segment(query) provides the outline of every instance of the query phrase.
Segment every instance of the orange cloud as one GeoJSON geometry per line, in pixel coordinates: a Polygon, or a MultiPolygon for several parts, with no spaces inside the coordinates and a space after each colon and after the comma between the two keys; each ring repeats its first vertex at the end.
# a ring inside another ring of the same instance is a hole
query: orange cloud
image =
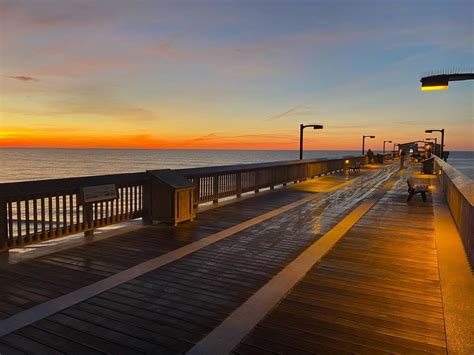
{"type": "MultiPolygon", "coordinates": [[[[298,137],[292,134],[278,133],[259,133],[230,135],[214,133],[202,136],[188,137],[159,137],[149,134],[131,134],[99,135],[99,133],[88,135],[74,133],[75,129],[67,130],[46,130],[10,129],[0,131],[0,147],[39,147],[44,148],[48,147],[71,148],[117,148],[140,149],[238,149],[288,150],[298,149],[298,137]]],[[[305,144],[305,149],[341,149],[341,141],[332,139],[328,137],[323,138],[319,137],[317,141],[309,139],[305,144]]]]}
{"type": "Polygon", "coordinates": [[[34,77],[28,76],[18,75],[20,76],[9,76],[10,79],[14,79],[15,80],[27,82],[29,81],[38,82],[39,80],[39,79],[34,77]]]}

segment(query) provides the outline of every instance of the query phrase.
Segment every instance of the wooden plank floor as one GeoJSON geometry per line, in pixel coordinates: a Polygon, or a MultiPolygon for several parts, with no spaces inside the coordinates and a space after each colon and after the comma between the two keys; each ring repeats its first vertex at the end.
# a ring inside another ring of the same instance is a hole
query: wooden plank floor
{"type": "MultiPolygon", "coordinates": [[[[386,176],[387,169],[364,174],[353,184],[322,196],[308,203],[254,226],[144,275],[8,335],[0,339],[0,351],[5,354],[19,352],[84,352],[141,353],[145,352],[166,353],[185,352],[207,334],[258,289],[264,285],[302,251],[338,222],[356,204],[363,200],[372,185],[386,176]]],[[[89,278],[80,279],[82,284],[105,277],[130,266],[212,233],[301,198],[307,193],[289,190],[250,199],[234,204],[207,211],[207,218],[199,215],[200,224],[184,224],[176,229],[161,227],[146,228],[148,239],[135,232],[128,236],[116,237],[92,244],[92,250],[89,245],[54,254],[43,258],[52,265],[65,264],[68,274],[60,280],[69,281],[70,290],[82,274],[89,278]],[[101,242],[110,242],[115,249],[108,252],[102,251],[101,242]],[[90,255],[95,255],[87,262],[83,261],[90,255]],[[77,263],[70,260],[78,256],[77,263]]],[[[345,181],[344,176],[329,176],[322,179],[338,184],[345,181]]],[[[64,287],[62,283],[51,277],[48,282],[64,287]]],[[[318,184],[318,179],[304,183],[307,188],[311,184],[318,184]]],[[[45,269],[44,277],[49,274],[45,269]]],[[[10,269],[21,266],[13,265],[10,269]]]]}
{"type": "Polygon", "coordinates": [[[284,353],[293,354],[316,353],[446,353],[446,344],[442,300],[434,235],[432,202],[430,195],[425,205],[417,195],[408,206],[406,184],[403,178],[376,203],[374,207],[328,252],[275,308],[254,329],[234,351],[239,354],[284,353]]]}
{"type": "Polygon", "coordinates": [[[307,193],[294,190],[266,194],[200,213],[195,221],[183,223],[176,227],[163,225],[145,226],[139,230],[51,254],[9,266],[0,269],[0,277],[3,281],[0,285],[0,320],[20,311],[85,286],[116,273],[205,237],[302,198],[307,193]]]}

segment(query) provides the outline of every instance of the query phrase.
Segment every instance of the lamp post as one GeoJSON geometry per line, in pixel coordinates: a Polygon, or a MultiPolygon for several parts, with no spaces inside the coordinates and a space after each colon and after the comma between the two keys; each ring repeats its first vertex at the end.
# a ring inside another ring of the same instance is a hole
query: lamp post
{"type": "Polygon", "coordinates": [[[421,90],[424,91],[443,90],[447,90],[448,88],[449,81],[453,81],[474,80],[474,73],[465,72],[464,73],[441,74],[428,76],[421,78],[420,83],[421,81],[421,90]]]}
{"type": "Polygon", "coordinates": [[[385,144],[388,143],[392,143],[392,141],[390,140],[386,140],[388,141],[384,141],[383,144],[383,153],[385,153],[385,144]]]}
{"type": "Polygon", "coordinates": [[[437,138],[433,137],[429,137],[431,138],[426,138],[427,141],[434,141],[435,143],[433,154],[437,155],[437,138]]]}
{"type": "Polygon", "coordinates": [[[395,147],[400,145],[398,144],[400,143],[393,143],[393,152],[395,152],[395,147]]]}
{"type": "Polygon", "coordinates": [[[439,157],[442,159],[444,159],[444,134],[445,130],[443,129],[433,129],[429,130],[425,130],[425,134],[426,133],[440,132],[441,134],[441,139],[440,150],[439,157]]]}
{"type": "Polygon", "coordinates": [[[363,135],[362,142],[362,155],[364,155],[365,149],[365,139],[368,138],[375,138],[375,136],[365,135],[363,135]]]}
{"type": "Polygon", "coordinates": [[[303,158],[303,131],[305,128],[312,127],[316,130],[317,129],[323,129],[323,125],[314,124],[308,125],[300,124],[300,152],[299,159],[302,160],[303,158]]]}

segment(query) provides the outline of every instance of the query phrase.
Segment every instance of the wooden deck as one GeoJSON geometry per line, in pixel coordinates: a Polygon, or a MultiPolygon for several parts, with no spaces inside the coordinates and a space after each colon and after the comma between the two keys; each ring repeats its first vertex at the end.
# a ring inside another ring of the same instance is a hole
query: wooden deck
{"type": "Polygon", "coordinates": [[[327,353],[445,353],[446,347],[442,301],[433,223],[433,210],[431,201],[425,204],[417,201],[407,207],[406,200],[406,185],[400,182],[382,198],[364,217],[359,220],[333,249],[325,255],[281,302],[236,349],[237,353],[283,352],[288,353],[312,353],[316,351],[327,353]]]}
{"type": "MultiPolygon", "coordinates": [[[[329,175],[199,213],[196,221],[173,227],[156,225],[19,263],[0,269],[2,281],[0,288],[0,325],[24,324],[0,338],[0,354],[33,353],[133,353],[184,353],[191,350],[245,304],[250,297],[263,288],[304,251],[314,245],[356,208],[369,199],[377,201],[311,269],[295,286],[247,335],[233,351],[237,353],[394,353],[446,353],[446,339],[433,222],[433,205],[430,197],[425,205],[415,197],[410,205],[406,204],[406,186],[401,175],[394,176],[397,167],[388,165],[365,168],[360,176],[329,175]],[[198,244],[195,250],[137,276],[126,277],[137,265],[162,258],[198,244]],[[83,300],[73,296],[123,273],[124,281],[83,300]],[[65,305],[62,310],[48,312],[48,306],[58,300],[65,305]],[[387,192],[381,188],[388,180],[396,184],[387,192]],[[217,241],[206,244],[215,235],[223,235],[217,241]]],[[[405,175],[413,173],[411,168],[405,175]]]]}

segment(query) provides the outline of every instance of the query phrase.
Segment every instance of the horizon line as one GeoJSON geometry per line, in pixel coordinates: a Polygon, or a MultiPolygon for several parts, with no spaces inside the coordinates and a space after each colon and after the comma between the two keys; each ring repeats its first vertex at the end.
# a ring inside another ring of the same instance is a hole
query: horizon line
{"type": "MultiPolygon", "coordinates": [[[[252,149],[224,148],[145,148],[123,147],[47,147],[39,146],[41,147],[30,146],[0,146],[0,149],[55,149],[78,150],[82,149],[85,150],[197,150],[234,151],[292,151],[299,152],[299,149],[252,149]]],[[[304,149],[305,152],[314,151],[359,151],[360,147],[355,149],[304,149]]],[[[474,149],[468,150],[453,149],[448,151],[465,152],[474,152],[474,149]]],[[[379,151],[379,149],[372,149],[376,151],[379,151]]],[[[393,150],[386,149],[386,151],[391,151],[393,150]]]]}

